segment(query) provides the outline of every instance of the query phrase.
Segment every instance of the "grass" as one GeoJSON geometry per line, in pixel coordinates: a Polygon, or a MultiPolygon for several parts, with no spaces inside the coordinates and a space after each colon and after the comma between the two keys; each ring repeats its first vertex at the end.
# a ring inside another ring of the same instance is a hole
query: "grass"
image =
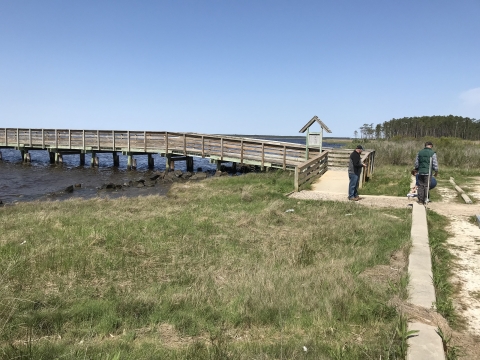
{"type": "Polygon", "coordinates": [[[402,359],[406,344],[396,329],[402,328],[402,320],[390,302],[392,298],[406,297],[406,274],[383,281],[373,281],[370,274],[387,267],[393,252],[407,253],[410,235],[410,213],[406,210],[358,208],[355,204],[293,200],[282,196],[292,188],[293,174],[274,172],[216,179],[199,183],[175,184],[167,197],[78,200],[26,203],[0,208],[0,273],[0,357],[34,359],[273,359],[352,359],[367,358],[402,359]]]}
{"type": "Polygon", "coordinates": [[[451,269],[453,259],[453,255],[448,251],[447,242],[449,235],[446,229],[449,223],[447,218],[432,211],[427,211],[427,220],[429,231],[429,240],[431,251],[432,263],[433,281],[435,286],[436,296],[436,307],[438,312],[445,317],[451,325],[455,325],[457,319],[453,305],[452,296],[455,290],[449,280],[452,274],[451,269]]]}

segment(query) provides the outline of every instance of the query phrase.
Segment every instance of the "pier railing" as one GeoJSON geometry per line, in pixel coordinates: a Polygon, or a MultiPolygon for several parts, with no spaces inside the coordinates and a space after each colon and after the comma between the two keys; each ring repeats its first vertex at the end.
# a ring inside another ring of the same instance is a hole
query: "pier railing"
{"type": "MultiPolygon", "coordinates": [[[[154,153],[204,157],[219,161],[230,161],[253,165],[294,170],[296,166],[304,162],[306,157],[305,145],[284,142],[227,136],[192,133],[139,131],[95,130],[45,129],[0,128],[0,147],[9,147],[24,151],[44,149],[54,152],[73,152],[86,153],[109,152],[121,152],[125,154],[154,154],[154,153]]],[[[319,149],[309,149],[309,157],[318,155],[319,149]]]]}
{"type": "Polygon", "coordinates": [[[327,167],[329,151],[323,151],[322,153],[296,167],[295,170],[294,191],[298,192],[300,188],[306,184],[310,184],[328,170],[328,165],[327,167]]]}
{"type": "MultiPolygon", "coordinates": [[[[348,168],[349,162],[349,157],[352,151],[351,149],[333,149],[325,151],[300,165],[296,167],[295,172],[294,189],[297,193],[302,186],[311,183],[323,175],[329,168],[334,167],[348,168]]],[[[362,162],[367,166],[362,169],[359,181],[359,188],[363,187],[364,182],[368,180],[372,175],[374,171],[375,154],[375,150],[367,150],[362,153],[361,158],[362,162]]]]}

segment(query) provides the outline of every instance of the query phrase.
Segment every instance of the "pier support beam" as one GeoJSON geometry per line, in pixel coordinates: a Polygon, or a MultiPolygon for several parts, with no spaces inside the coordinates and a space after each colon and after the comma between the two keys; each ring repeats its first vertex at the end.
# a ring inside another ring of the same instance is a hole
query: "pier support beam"
{"type": "Polygon", "coordinates": [[[132,155],[128,154],[127,157],[127,170],[131,170],[132,169],[133,157],[132,155]]]}
{"type": "Polygon", "coordinates": [[[49,158],[50,164],[54,164],[55,162],[55,153],[53,152],[49,152],[49,158]]]}
{"type": "Polygon", "coordinates": [[[25,150],[21,150],[22,161],[25,163],[27,163],[31,162],[31,157],[29,152],[25,150]]]}
{"type": "Polygon", "coordinates": [[[113,152],[113,164],[115,167],[119,167],[119,155],[115,152],[113,152]]]}
{"type": "Polygon", "coordinates": [[[135,170],[137,169],[137,159],[133,158],[132,159],[132,169],[135,170]]]}
{"type": "Polygon", "coordinates": [[[174,161],[172,159],[172,154],[166,154],[166,171],[174,170],[174,161]]]}
{"type": "Polygon", "coordinates": [[[216,166],[216,170],[219,171],[221,170],[221,167],[222,161],[219,160],[215,160],[216,166]]]}
{"type": "Polygon", "coordinates": [[[194,170],[194,166],[193,157],[189,156],[187,156],[186,159],[186,170],[189,172],[193,172],[194,170]]]}
{"type": "Polygon", "coordinates": [[[148,167],[149,169],[153,169],[154,167],[154,160],[152,154],[147,154],[148,158],[148,167]]]}
{"type": "Polygon", "coordinates": [[[91,158],[91,167],[94,167],[99,165],[99,161],[98,157],[97,157],[95,152],[92,152],[91,155],[92,155],[91,158]]]}
{"type": "Polygon", "coordinates": [[[85,154],[83,153],[78,154],[80,155],[80,166],[84,166],[85,164],[85,154]]]}
{"type": "Polygon", "coordinates": [[[235,173],[237,172],[237,164],[236,162],[232,162],[232,172],[235,173]]]}
{"type": "Polygon", "coordinates": [[[2,152],[0,150],[0,161],[2,161],[2,152]]]}
{"type": "Polygon", "coordinates": [[[57,152],[55,152],[55,163],[58,164],[63,163],[63,158],[61,153],[57,152]]]}

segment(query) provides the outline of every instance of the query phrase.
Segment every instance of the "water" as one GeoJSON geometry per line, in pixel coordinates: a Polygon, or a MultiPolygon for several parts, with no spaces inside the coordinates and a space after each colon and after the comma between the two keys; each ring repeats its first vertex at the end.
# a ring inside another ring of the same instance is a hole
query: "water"
{"type": "MultiPolygon", "coordinates": [[[[148,179],[156,172],[165,170],[165,159],[157,154],[153,155],[155,165],[153,170],[148,169],[147,156],[134,156],[137,161],[137,170],[127,171],[127,156],[120,155],[120,167],[114,167],[112,153],[98,154],[99,166],[94,168],[90,167],[91,154],[85,154],[85,166],[79,166],[79,155],[63,155],[63,164],[57,165],[49,163],[48,151],[42,150],[31,150],[31,163],[23,164],[20,152],[12,149],[0,149],[3,159],[0,163],[0,200],[5,204],[21,201],[66,199],[73,197],[90,198],[98,196],[102,197],[139,196],[154,194],[165,195],[169,188],[169,184],[158,184],[153,187],[125,187],[116,191],[98,190],[102,185],[108,183],[123,184],[142,179],[148,179]],[[73,193],[64,193],[65,188],[79,183],[81,187],[76,187],[73,193]]],[[[194,157],[194,170],[200,169],[212,173],[216,171],[216,165],[210,163],[208,159],[194,157]]],[[[180,161],[175,164],[175,169],[186,171],[186,165],[184,161],[180,161]]],[[[290,142],[305,144],[305,138],[289,139],[290,142]]],[[[285,139],[268,137],[268,140],[286,141],[285,139]]],[[[332,147],[331,143],[324,146],[332,147]]]]}

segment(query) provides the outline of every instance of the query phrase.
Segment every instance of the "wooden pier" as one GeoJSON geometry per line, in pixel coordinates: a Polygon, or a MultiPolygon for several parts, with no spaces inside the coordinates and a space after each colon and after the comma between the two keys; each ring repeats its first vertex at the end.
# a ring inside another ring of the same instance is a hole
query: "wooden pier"
{"type": "MultiPolygon", "coordinates": [[[[274,168],[295,171],[295,190],[297,191],[304,185],[313,181],[327,171],[329,166],[348,166],[348,159],[344,156],[349,152],[344,150],[324,149],[321,153],[319,148],[293,143],[230,136],[190,133],[147,131],[91,130],[0,128],[0,148],[12,148],[20,151],[24,162],[31,162],[30,151],[45,150],[49,152],[51,163],[62,163],[64,154],[78,154],[80,165],[85,165],[85,154],[91,154],[91,166],[98,166],[98,153],[112,153],[114,166],[119,166],[119,154],[127,155],[127,169],[136,168],[135,155],[148,155],[148,167],[154,168],[153,154],[159,154],[167,159],[166,169],[173,169],[175,161],[186,161],[188,171],[193,171],[193,157],[207,158],[219,168],[224,161],[235,164],[254,165],[262,168],[274,168]]],[[[374,159],[374,151],[367,151],[361,156],[368,165],[362,177],[362,183],[373,173],[374,159]]]]}

